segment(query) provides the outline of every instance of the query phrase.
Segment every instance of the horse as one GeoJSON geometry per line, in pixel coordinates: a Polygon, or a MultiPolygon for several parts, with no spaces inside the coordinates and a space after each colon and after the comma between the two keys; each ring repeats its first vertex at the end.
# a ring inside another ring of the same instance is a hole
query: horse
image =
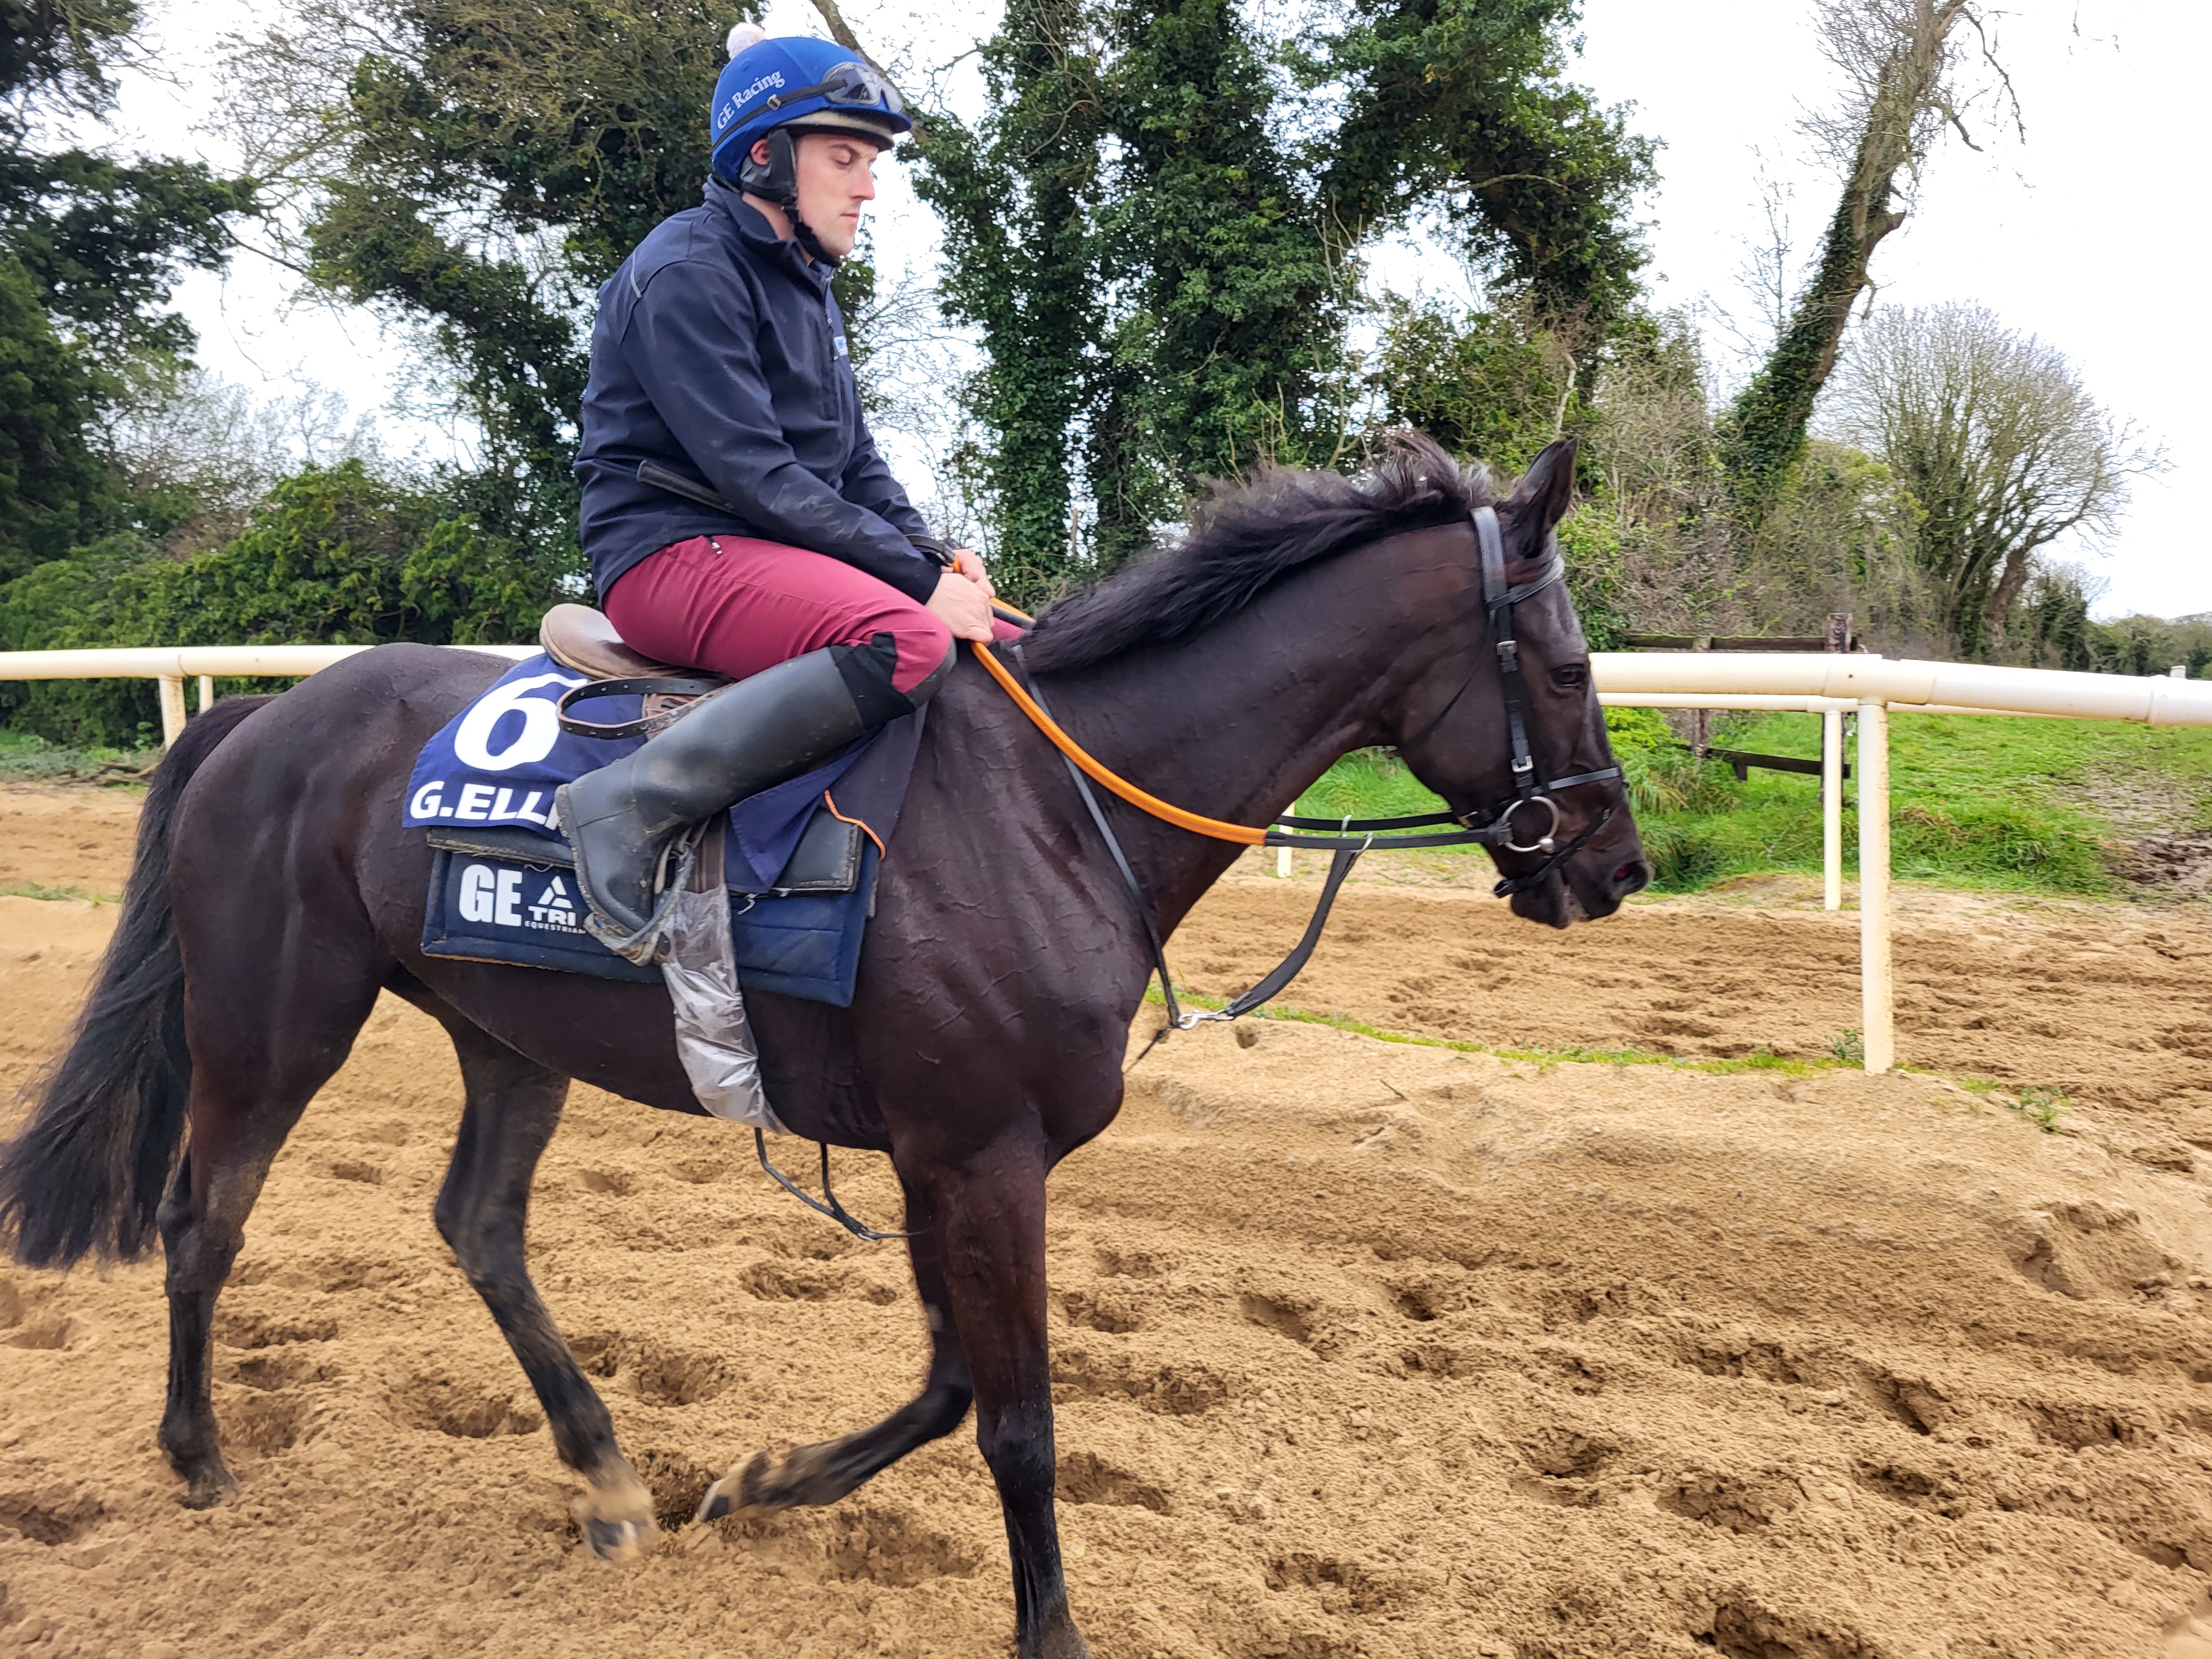
{"type": "MultiPolygon", "coordinates": [[[[653,1543],[653,1500],[527,1274],[523,1242],[533,1172],[576,1078],[654,1109],[696,1113],[661,987],[422,956],[418,947],[431,854],[400,819],[405,781],[423,743],[509,665],[486,655],[397,643],[356,654],[279,696],[231,699],[191,721],[152,779],[118,926],[74,1033],[0,1159],[0,1233],[19,1263],[48,1268],[165,1248],[171,1348],[159,1443],[198,1507],[234,1492],[210,1398],[210,1320],[273,1157],[386,990],[438,1019],[457,1048],[465,1097],[434,1220],[537,1391],[562,1462],[583,1481],[574,1510],[584,1542],[602,1558],[634,1559],[653,1543]]],[[[711,1486],[702,1516],[832,1503],[974,1411],[1009,1538],[1021,1659],[1075,1659],[1090,1652],[1072,1616],[1056,1529],[1044,1245],[1047,1175],[1116,1117],[1127,1040],[1155,961],[1144,917],[1055,749],[969,659],[934,700],[848,1009],[755,994],[750,1006],[769,1101],[795,1133],[890,1156],[902,1188],[911,1267],[933,1346],[918,1395],[877,1425],[772,1459],[757,1452],[711,1486]]],[[[1483,472],[1408,434],[1362,477],[1275,470],[1202,502],[1182,540],[1048,609],[1018,653],[1065,729],[1095,757],[1185,808],[1246,823],[1269,823],[1345,753],[1387,744],[1457,813],[1510,812],[1517,798],[1508,735],[1525,731],[1541,778],[1562,778],[1553,858],[1495,848],[1519,916],[1553,927],[1607,915],[1650,878],[1608,746],[1580,624],[1560,581],[1519,604],[1521,717],[1510,714],[1470,515],[1492,507],[1510,581],[1543,577],[1573,488],[1573,442],[1545,449],[1501,502],[1483,472]]],[[[1239,850],[1113,806],[1127,863],[1160,933],[1170,934],[1239,850]]]]}

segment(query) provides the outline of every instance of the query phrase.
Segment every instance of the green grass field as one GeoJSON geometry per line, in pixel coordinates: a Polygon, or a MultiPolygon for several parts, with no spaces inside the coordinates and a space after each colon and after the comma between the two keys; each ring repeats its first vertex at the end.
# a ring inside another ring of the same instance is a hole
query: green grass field
{"type": "MultiPolygon", "coordinates": [[[[1892,720],[1893,870],[1897,877],[1959,886],[2093,896],[2119,894],[2109,850],[2121,837],[2149,829],[2212,829],[2212,729],[2154,729],[2124,723],[1893,714],[1892,720]],[[2124,830],[2113,814],[2131,806],[2138,820],[2124,830]]],[[[1647,710],[1614,710],[1608,718],[1660,891],[1691,892],[1736,876],[1780,872],[1820,872],[1821,844],[1817,778],[1755,769],[1742,784],[1723,762],[1697,763],[1668,738],[1663,720],[1647,710]]],[[[1340,761],[1300,803],[1299,811],[1316,816],[1377,816],[1436,811],[1438,804],[1395,758],[1369,751],[1340,761]]],[[[1819,718],[1807,714],[1717,717],[1711,740],[1717,746],[1809,759],[1819,757],[1819,718]]],[[[1855,871],[1856,819],[1848,785],[1844,823],[1847,871],[1855,871]]]]}
{"type": "Polygon", "coordinates": [[[162,752],[157,749],[135,750],[67,747],[25,733],[0,727],[0,782],[42,782],[94,781],[111,783],[142,783],[162,752]]]}

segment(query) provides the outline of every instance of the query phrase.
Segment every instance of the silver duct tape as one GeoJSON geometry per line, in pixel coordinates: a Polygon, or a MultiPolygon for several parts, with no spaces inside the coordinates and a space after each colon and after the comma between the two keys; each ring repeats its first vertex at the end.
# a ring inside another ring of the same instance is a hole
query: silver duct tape
{"type": "Polygon", "coordinates": [[[659,964],[674,1006],[676,1039],[681,1060],[697,1100],[713,1115],[780,1134],[789,1133],[768,1103],[734,961],[729,896],[717,878],[708,891],[681,890],[677,896],[666,927],[667,954],[659,964]]]}

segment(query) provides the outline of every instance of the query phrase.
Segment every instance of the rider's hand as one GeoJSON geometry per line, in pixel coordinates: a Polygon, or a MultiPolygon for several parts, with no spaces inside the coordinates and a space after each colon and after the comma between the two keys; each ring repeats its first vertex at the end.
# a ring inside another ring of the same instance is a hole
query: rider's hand
{"type": "Polygon", "coordinates": [[[988,643],[993,638],[993,617],[986,588],[956,568],[943,573],[926,607],[946,624],[955,639],[988,643]]]}
{"type": "Polygon", "coordinates": [[[952,568],[980,586],[987,599],[995,599],[995,588],[981,558],[973,550],[964,547],[952,549],[953,563],[952,568]]]}

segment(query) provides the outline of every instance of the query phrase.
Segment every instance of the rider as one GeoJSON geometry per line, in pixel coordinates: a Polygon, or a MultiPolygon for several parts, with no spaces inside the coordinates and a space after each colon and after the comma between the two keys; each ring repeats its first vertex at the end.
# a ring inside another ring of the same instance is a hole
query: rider
{"type": "Polygon", "coordinates": [[[682,828],[831,757],[872,726],[920,707],[949,672],[955,639],[991,639],[990,583],[975,554],[933,538],[878,452],[861,411],[830,276],[854,245],[876,160],[911,127],[896,92],[852,52],[818,39],[779,38],[745,24],[733,30],[711,111],[711,173],[703,204],[662,222],[601,290],[580,422],[581,541],[604,610],[625,643],[650,657],[736,679],[628,757],[576,780],[562,793],[561,813],[596,938],[627,956],[652,958],[657,866],[682,828]],[[646,464],[679,475],[718,507],[641,479],[646,464]]]}

